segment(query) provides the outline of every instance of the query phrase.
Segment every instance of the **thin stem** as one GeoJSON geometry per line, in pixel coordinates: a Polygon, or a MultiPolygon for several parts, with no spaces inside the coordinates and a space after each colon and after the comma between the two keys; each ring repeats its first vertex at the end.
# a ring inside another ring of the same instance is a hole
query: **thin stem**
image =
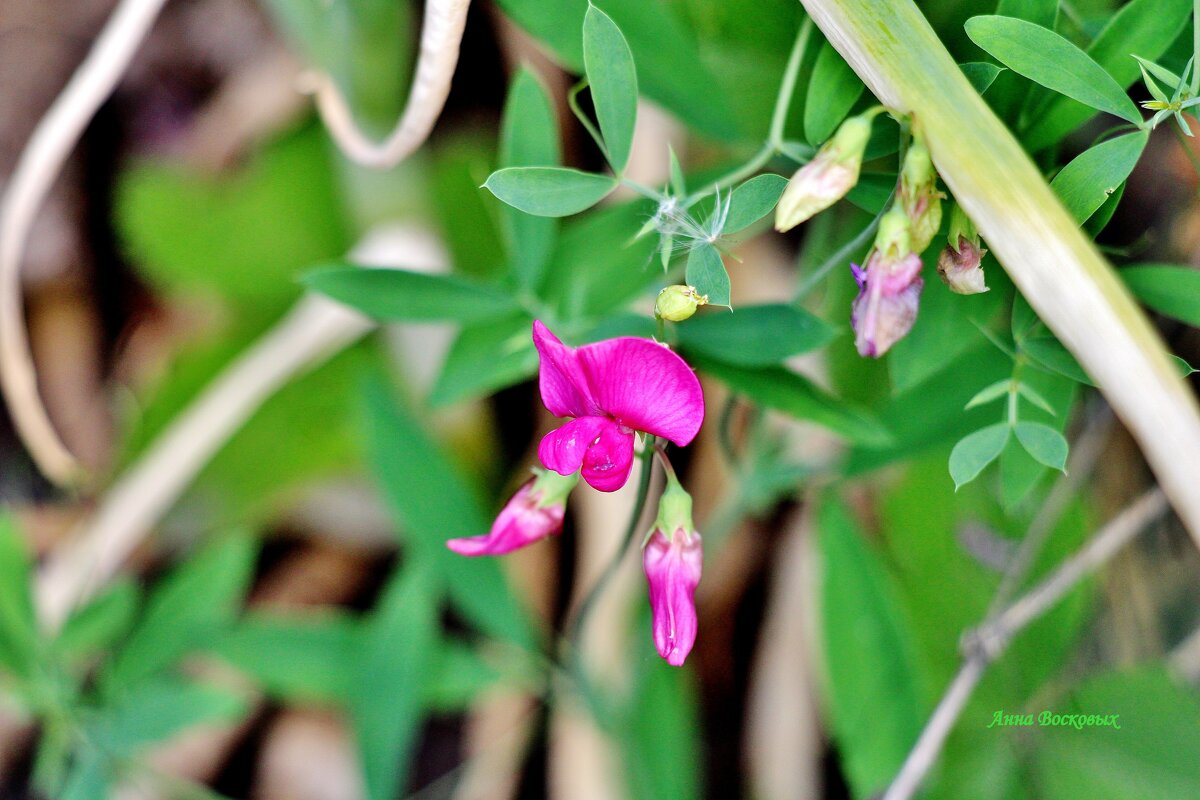
{"type": "Polygon", "coordinates": [[[811,18],[806,16],[801,26],[789,57],[777,96],[770,125],[767,143],[776,151],[782,143],[785,124],[798,77],[798,72],[808,45],[814,25],[811,18]]]}
{"type": "Polygon", "coordinates": [[[792,301],[793,305],[799,305],[807,296],[831,271],[839,266],[848,264],[850,259],[864,248],[874,235],[881,219],[895,194],[894,190],[883,208],[865,228],[828,258],[815,270],[808,274],[797,290],[792,301]]]}
{"type": "Polygon", "coordinates": [[[778,151],[783,143],[783,132],[797,80],[799,68],[806,53],[814,26],[811,19],[806,17],[800,28],[788,59],[773,110],[767,141],[745,164],[722,177],[705,189],[688,196],[683,203],[683,208],[688,208],[714,192],[734,185],[754,175],[763,168],[778,151]]]}
{"type": "Polygon", "coordinates": [[[579,82],[569,90],[567,97],[569,108],[591,137],[604,156],[606,161],[611,162],[606,146],[600,133],[578,104],[577,97],[580,92],[589,85],[586,78],[579,82]]]}
{"type": "Polygon", "coordinates": [[[661,193],[634,180],[623,177],[621,180],[621,184],[631,189],[641,195],[658,203],[665,202],[667,198],[661,193]]]}
{"type": "Polygon", "coordinates": [[[639,458],[642,462],[641,470],[635,503],[620,545],[591,589],[581,602],[569,629],[567,642],[577,651],[586,621],[594,605],[616,573],[625,554],[637,536],[640,521],[646,505],[653,471],[653,457],[655,450],[655,437],[647,436],[644,446],[639,458]]]}

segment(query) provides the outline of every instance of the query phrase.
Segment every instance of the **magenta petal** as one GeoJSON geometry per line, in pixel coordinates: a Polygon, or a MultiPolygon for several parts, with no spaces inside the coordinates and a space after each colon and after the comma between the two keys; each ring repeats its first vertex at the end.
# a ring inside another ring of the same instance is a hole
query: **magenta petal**
{"type": "Polygon", "coordinates": [[[569,422],[545,435],[539,445],[539,458],[544,467],[561,475],[570,475],[580,470],[589,447],[600,437],[602,429],[613,424],[611,420],[602,417],[584,416],[569,422]]]}
{"type": "Polygon", "coordinates": [[[583,417],[596,414],[598,409],[578,359],[577,351],[566,346],[539,321],[534,321],[532,337],[540,358],[539,385],[543,403],[555,416],[583,417]]]}
{"type": "Polygon", "coordinates": [[[643,550],[643,564],[648,583],[653,622],[653,636],[658,653],[672,666],[681,666],[690,652],[696,639],[698,624],[694,601],[694,593],[701,577],[702,567],[701,537],[696,533],[688,535],[680,529],[669,539],[660,531],[655,531],[643,550]]]}
{"type": "Polygon", "coordinates": [[[622,337],[580,347],[576,354],[599,408],[626,427],[666,438],[680,446],[689,444],[700,428],[704,415],[704,400],[698,379],[682,358],[665,346],[647,339],[622,337]]]}
{"type": "Polygon", "coordinates": [[[539,498],[531,492],[532,480],[522,486],[501,511],[494,522],[489,533],[485,535],[452,539],[447,542],[447,547],[456,553],[466,556],[495,555],[505,554],[546,537],[560,532],[565,514],[565,505],[561,503],[539,508],[537,504],[539,498]]]}
{"type": "Polygon", "coordinates": [[[599,434],[588,448],[583,461],[581,475],[588,484],[599,491],[608,492],[616,491],[625,485],[630,473],[633,461],[634,437],[632,431],[622,429],[616,423],[610,422],[601,428],[599,434]]]}

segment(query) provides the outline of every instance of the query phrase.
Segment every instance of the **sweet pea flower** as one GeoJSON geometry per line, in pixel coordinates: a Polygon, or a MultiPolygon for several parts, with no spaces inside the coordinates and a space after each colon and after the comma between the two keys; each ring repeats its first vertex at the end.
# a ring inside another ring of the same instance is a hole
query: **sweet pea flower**
{"type": "Polygon", "coordinates": [[[566,476],[579,471],[586,482],[597,490],[609,492],[622,488],[630,474],[633,458],[635,430],[670,440],[681,447],[689,444],[699,430],[704,416],[703,396],[696,376],[681,358],[665,346],[644,338],[621,337],[574,348],[566,346],[539,321],[533,322],[533,339],[540,357],[539,385],[543,403],[556,416],[574,418],[541,439],[538,456],[545,468],[566,476]]]}
{"type": "Polygon", "coordinates": [[[446,543],[449,549],[463,556],[502,555],[562,531],[566,498],[579,479],[575,474],[564,477],[555,473],[534,469],[535,477],[523,484],[498,515],[488,534],[452,539],[446,543]]]}
{"type": "Polygon", "coordinates": [[[790,180],[776,208],[775,226],[777,231],[786,232],[832,205],[843,197],[857,184],[866,147],[870,137],[872,120],[882,109],[876,108],[845,121],[809,162],[798,170],[790,180]]]}
{"type": "Polygon", "coordinates": [[[940,277],[953,292],[966,295],[982,293],[988,291],[982,266],[982,259],[987,251],[982,248],[979,236],[973,224],[959,206],[955,205],[952,211],[946,246],[939,255],[937,269],[940,277]]]}
{"type": "Polygon", "coordinates": [[[881,220],[879,235],[864,267],[851,264],[851,269],[860,291],[853,303],[851,318],[856,337],[856,347],[861,356],[881,357],[897,341],[908,333],[916,318],[923,281],[919,276],[922,266],[921,258],[910,250],[907,218],[902,209],[895,205],[881,220]]]}
{"type": "Polygon", "coordinates": [[[694,601],[694,594],[702,574],[702,556],[701,537],[693,528],[691,517],[691,497],[668,472],[668,486],[660,501],[658,518],[643,547],[643,567],[647,578],[653,621],[653,635],[657,651],[671,666],[682,666],[693,646],[697,635],[698,624],[694,601]]]}

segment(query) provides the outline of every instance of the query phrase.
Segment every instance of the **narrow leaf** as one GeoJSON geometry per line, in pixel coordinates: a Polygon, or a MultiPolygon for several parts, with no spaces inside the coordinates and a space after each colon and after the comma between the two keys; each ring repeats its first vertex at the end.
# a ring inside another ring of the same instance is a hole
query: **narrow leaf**
{"type": "Polygon", "coordinates": [[[610,163],[615,172],[621,173],[627,164],[633,139],[637,107],[637,76],[631,51],[621,31],[609,16],[595,6],[589,4],[583,23],[583,59],[592,97],[610,163]]]}
{"type": "Polygon", "coordinates": [[[988,403],[997,399],[1007,394],[1012,383],[1011,379],[1005,379],[996,382],[983,389],[973,396],[969,402],[964,406],[964,410],[988,403]]]}
{"type": "Polygon", "coordinates": [[[491,174],[483,186],[503,202],[529,214],[547,217],[562,217],[578,213],[595,205],[616,187],[617,181],[613,177],[559,167],[512,167],[499,170],[491,174]]]}
{"type": "Polygon", "coordinates": [[[449,320],[466,323],[486,321],[509,315],[519,308],[510,295],[490,285],[457,276],[431,274],[404,270],[337,266],[319,269],[305,275],[303,281],[310,288],[379,320],[425,321],[434,320],[449,320]]]}
{"type": "Polygon", "coordinates": [[[1196,327],[1200,327],[1200,270],[1190,267],[1162,265],[1139,265],[1119,270],[1119,274],[1134,295],[1153,310],[1196,327]]]}
{"type": "Polygon", "coordinates": [[[1111,139],[1089,149],[1072,160],[1056,175],[1051,184],[1068,210],[1078,222],[1083,223],[1090,217],[1118,190],[1135,166],[1148,140],[1148,132],[1140,131],[1111,139]]]}
{"type": "Polygon", "coordinates": [[[968,36],[979,46],[1014,71],[1048,88],[1093,107],[1137,124],[1143,121],[1137,108],[1111,76],[1091,58],[1063,37],[1037,24],[1014,18],[984,15],[969,19],[965,26],[968,36]]]}
{"type": "Polygon", "coordinates": [[[734,365],[756,367],[775,365],[792,355],[813,350],[829,342],[836,332],[818,318],[803,310],[789,305],[779,304],[745,307],[732,313],[717,311],[701,314],[678,326],[679,341],[685,349],[734,365]]]}
{"type": "Polygon", "coordinates": [[[817,57],[810,82],[804,108],[804,130],[807,141],[812,144],[820,144],[830,136],[852,108],[865,89],[863,83],[833,47],[825,41],[817,57]]]}
{"type": "Polygon", "coordinates": [[[982,95],[987,91],[1003,69],[989,62],[967,62],[959,65],[961,70],[978,93],[982,95]]]}

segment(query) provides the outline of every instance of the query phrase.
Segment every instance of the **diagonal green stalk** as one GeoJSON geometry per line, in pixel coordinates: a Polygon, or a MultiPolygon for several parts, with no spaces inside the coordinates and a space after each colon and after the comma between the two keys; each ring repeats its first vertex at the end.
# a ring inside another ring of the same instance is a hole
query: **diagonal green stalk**
{"type": "Polygon", "coordinates": [[[919,119],[939,173],[1031,305],[1092,376],[1139,443],[1161,485],[1198,545],[1200,541],[1200,493],[1193,490],[1200,471],[1200,413],[1188,388],[1173,367],[1163,343],[1105,259],[1058,200],[1028,155],[972,87],[912,0],[801,0],[815,23],[883,104],[919,119]]]}

